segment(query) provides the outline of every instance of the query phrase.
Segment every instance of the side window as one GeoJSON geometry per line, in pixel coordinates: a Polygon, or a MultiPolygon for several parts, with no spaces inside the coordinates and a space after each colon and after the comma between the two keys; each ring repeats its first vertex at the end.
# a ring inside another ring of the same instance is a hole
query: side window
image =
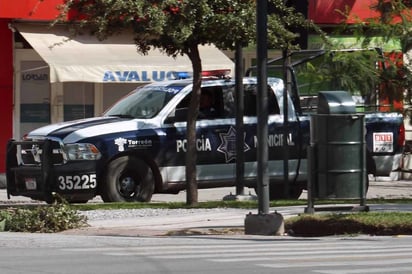
{"type": "MultiPolygon", "coordinates": [[[[244,91],[244,116],[256,116],[257,114],[257,93],[256,86],[252,85],[254,86],[245,86],[244,91]]],[[[268,87],[267,101],[268,109],[268,113],[269,115],[280,114],[280,110],[277,99],[274,93],[270,87],[268,87]]]]}
{"type": "Polygon", "coordinates": [[[223,109],[225,118],[234,118],[235,116],[235,86],[233,85],[229,86],[224,86],[223,89],[223,109]]]}
{"type": "Polygon", "coordinates": [[[278,101],[273,91],[269,86],[268,89],[268,114],[271,115],[280,114],[280,109],[278,103],[278,101]]]}
{"type": "Polygon", "coordinates": [[[210,119],[225,118],[224,106],[223,97],[222,87],[208,87],[202,88],[201,93],[200,100],[199,113],[198,120],[205,119],[210,119]]]}
{"type": "MultiPolygon", "coordinates": [[[[233,94],[227,94],[223,95],[222,87],[214,86],[216,87],[205,87],[201,89],[200,101],[199,110],[198,120],[211,119],[226,118],[230,116],[230,112],[234,112],[234,103],[233,94]]],[[[175,121],[186,121],[188,108],[190,103],[191,93],[189,93],[177,106],[175,112],[175,121]]]]}
{"type": "Polygon", "coordinates": [[[176,106],[174,114],[174,121],[178,122],[182,122],[187,120],[187,115],[189,107],[191,97],[191,93],[190,93],[176,106]]]}
{"type": "Polygon", "coordinates": [[[257,94],[256,85],[246,85],[244,88],[244,116],[256,116],[257,114],[257,109],[256,111],[257,105],[257,100],[256,102],[257,94]]]}

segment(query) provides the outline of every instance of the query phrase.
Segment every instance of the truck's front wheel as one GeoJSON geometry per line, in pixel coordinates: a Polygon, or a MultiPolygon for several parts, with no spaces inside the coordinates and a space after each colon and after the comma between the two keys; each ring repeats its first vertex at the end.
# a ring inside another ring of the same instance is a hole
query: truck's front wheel
{"type": "Polygon", "coordinates": [[[109,163],[105,177],[101,196],[104,202],[132,202],[136,201],[145,202],[150,202],[154,189],[154,181],[151,168],[142,160],[132,156],[124,156],[116,159],[109,163]]]}

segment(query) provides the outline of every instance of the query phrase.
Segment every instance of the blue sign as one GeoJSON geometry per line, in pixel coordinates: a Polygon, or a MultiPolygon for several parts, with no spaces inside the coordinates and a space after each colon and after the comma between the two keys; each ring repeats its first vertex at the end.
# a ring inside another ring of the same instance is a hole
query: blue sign
{"type": "Polygon", "coordinates": [[[175,71],[139,71],[141,72],[135,71],[105,71],[103,78],[103,82],[157,82],[167,80],[172,80],[176,79],[176,75],[175,71]]]}

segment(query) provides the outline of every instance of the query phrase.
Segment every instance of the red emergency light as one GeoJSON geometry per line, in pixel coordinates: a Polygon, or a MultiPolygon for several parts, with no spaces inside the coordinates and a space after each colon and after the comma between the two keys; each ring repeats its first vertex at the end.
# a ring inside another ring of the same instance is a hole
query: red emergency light
{"type": "Polygon", "coordinates": [[[224,78],[228,78],[230,74],[231,70],[229,69],[221,69],[217,70],[212,70],[202,71],[202,77],[209,77],[224,78]]]}
{"type": "MultiPolygon", "coordinates": [[[[229,77],[231,70],[229,69],[220,69],[218,70],[208,70],[202,71],[201,76],[203,78],[207,78],[220,79],[229,78],[229,77]]],[[[173,75],[176,80],[179,79],[185,79],[192,78],[194,74],[186,71],[177,71],[172,73],[174,74],[173,75]]]]}

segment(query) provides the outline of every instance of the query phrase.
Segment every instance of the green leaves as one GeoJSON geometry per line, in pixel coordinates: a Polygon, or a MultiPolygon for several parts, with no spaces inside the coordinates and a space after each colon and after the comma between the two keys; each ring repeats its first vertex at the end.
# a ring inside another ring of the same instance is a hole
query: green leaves
{"type": "Polygon", "coordinates": [[[0,210],[0,220],[6,219],[5,230],[19,232],[41,232],[45,233],[58,232],[70,229],[86,226],[86,220],[84,216],[79,215],[77,211],[72,209],[67,203],[61,203],[50,206],[39,206],[33,209],[25,208],[10,208],[6,210],[0,210]]]}
{"type": "MultiPolygon", "coordinates": [[[[213,43],[223,49],[234,49],[236,42],[240,40],[244,44],[254,44],[256,40],[256,2],[249,0],[200,0],[196,1],[184,0],[152,0],[148,1],[136,0],[77,0],[67,2],[62,8],[62,15],[58,21],[62,22],[67,18],[75,32],[86,29],[100,39],[104,39],[113,34],[127,30],[133,30],[136,43],[140,51],[145,52],[152,46],[162,49],[170,55],[182,54],[189,45],[213,43]]],[[[302,14],[296,12],[293,8],[285,6],[282,0],[269,0],[272,12],[268,17],[268,39],[270,48],[277,48],[292,47],[292,42],[297,36],[292,30],[297,27],[315,28],[314,24],[306,20],[302,14]]]]}
{"type": "MultiPolygon", "coordinates": [[[[386,53],[393,53],[385,55],[385,59],[386,69],[381,69],[377,78],[381,83],[379,97],[387,99],[391,103],[395,100],[401,100],[405,99],[410,100],[412,91],[412,78],[409,66],[403,64],[402,56],[394,54],[396,52],[401,52],[405,53],[412,48],[412,40],[410,39],[412,26],[412,13],[409,1],[395,0],[391,1],[379,0],[374,4],[369,7],[379,15],[369,18],[364,19],[348,17],[349,11],[341,12],[349,19],[353,20],[356,24],[342,24],[342,33],[347,34],[347,32],[352,33],[360,41],[363,48],[382,47],[386,53]],[[385,48],[388,44],[390,47],[385,48]]],[[[409,57],[405,54],[405,60],[410,63],[409,57]]],[[[362,66],[352,68],[361,70],[362,66]]],[[[367,75],[363,72],[362,75],[367,75]]]]}

